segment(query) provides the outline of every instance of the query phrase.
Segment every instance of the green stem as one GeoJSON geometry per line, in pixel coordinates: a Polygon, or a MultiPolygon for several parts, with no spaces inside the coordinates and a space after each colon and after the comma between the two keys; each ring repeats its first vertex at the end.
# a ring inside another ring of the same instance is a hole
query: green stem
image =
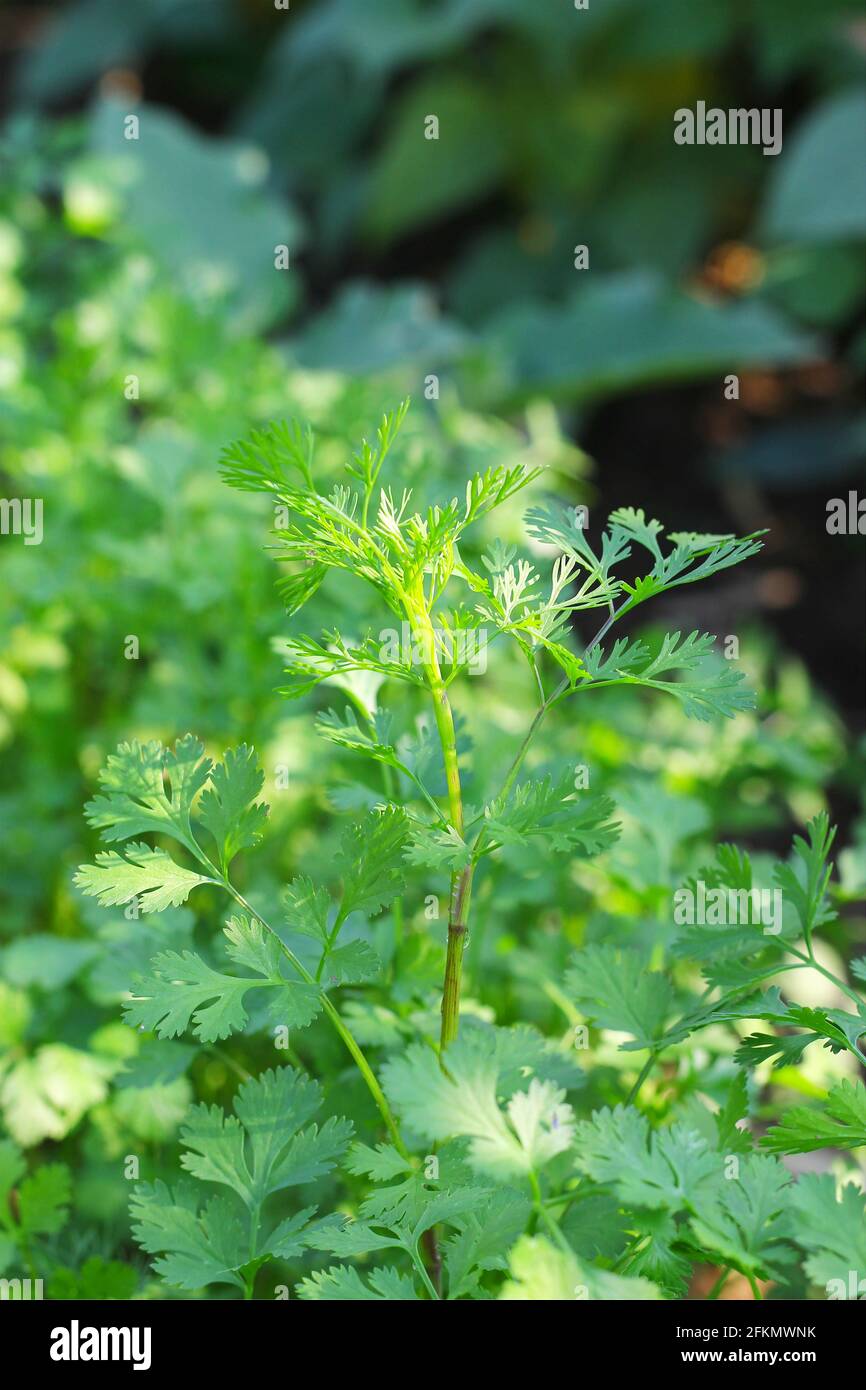
{"type": "MultiPolygon", "coordinates": [[[[559,700],[570,688],[569,677],[564,677],[539,707],[511,765],[499,794],[499,798],[508,797],[534,737],[549,708],[559,700]]],[[[623,610],[612,612],[605,622],[584,649],[584,654],[600,642],[623,610]]]]}
{"type": "Polygon", "coordinates": [[[545,1226],[559,1248],[565,1253],[573,1255],[571,1248],[565,1238],[556,1220],[543,1201],[539,1180],[535,1171],[530,1169],[528,1177],[533,1197],[533,1207],[539,1219],[545,1226]]]}
{"type": "Polygon", "coordinates": [[[395,1120],[379,1083],[370,1065],[355,1038],[327,995],[322,995],[323,1006],[329,1018],[357,1065],[384,1121],[395,1147],[404,1159],[409,1159],[410,1155],[403,1141],[395,1120]]]}
{"type": "MultiPolygon", "coordinates": [[[[397,897],[392,904],[392,909],[394,924],[394,957],[395,961],[403,941],[404,933],[404,922],[402,897],[397,897]]],[[[382,763],[383,783],[387,800],[392,803],[397,800],[397,789],[394,777],[394,771],[388,764],[382,763]]],[[[372,721],[368,720],[371,734],[375,736],[375,727],[372,721]]]]}
{"type": "Polygon", "coordinates": [[[650,1072],[657,1058],[657,1052],[651,1051],[629,1094],[626,1101],[626,1105],[630,1105],[634,1103],[643,1084],[650,1072]]]}
{"type": "Polygon", "coordinates": [[[333,949],[342,927],[346,919],[346,915],[341,904],[338,910],[333,927],[327,937],[326,943],[315,975],[315,982],[320,982],[327,959],[333,949]]]}
{"type": "MultiPolygon", "coordinates": [[[[370,1065],[355,1038],[326,993],[322,992],[321,997],[324,1011],[355,1062],[379,1111],[394,1144],[401,1156],[408,1159],[409,1155],[382,1089],[370,1065]]],[[[283,953],[306,983],[315,984],[315,979],[270,925],[243,897],[228,880],[224,879],[221,884],[239,904],[275,939],[283,953]]]]}
{"type": "Polygon", "coordinates": [[[440,1301],[440,1296],[432,1282],[426,1268],[423,1259],[416,1247],[411,1251],[413,1263],[432,1301],[440,1301]]]}
{"type": "Polygon", "coordinates": [[[717,1300],[726,1281],[730,1272],[730,1267],[725,1266],[707,1296],[707,1301],[712,1301],[717,1300]]]}
{"type": "Polygon", "coordinates": [[[453,876],[450,903],[445,974],[441,1010],[440,1050],[444,1050],[458,1036],[463,957],[468,929],[468,916],[472,885],[473,866],[469,865],[453,876]]]}
{"type": "MultiPolygon", "coordinates": [[[[463,954],[466,941],[474,864],[452,873],[451,880],[446,960],[441,1009],[440,1053],[458,1036],[463,954]]],[[[433,629],[428,613],[416,621],[428,645],[429,657],[425,670],[433,700],[434,716],[441,746],[446,779],[451,824],[462,838],[464,831],[463,805],[454,722],[446,687],[440,672],[433,629]]]]}
{"type": "Polygon", "coordinates": [[[209,1045],[204,1048],[204,1051],[218,1059],[221,1063],[227,1067],[243,1082],[253,1079],[251,1074],[222,1049],[214,1045],[209,1045]]]}

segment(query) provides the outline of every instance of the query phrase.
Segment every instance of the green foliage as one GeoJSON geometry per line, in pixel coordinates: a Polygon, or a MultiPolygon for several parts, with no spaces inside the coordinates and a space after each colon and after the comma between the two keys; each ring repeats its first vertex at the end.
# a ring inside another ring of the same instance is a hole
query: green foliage
{"type": "Polygon", "coordinates": [[[34,1238],[54,1235],[66,1225],[71,1192],[70,1175],[67,1166],[58,1163],[44,1164],[28,1175],[26,1163],[19,1149],[11,1141],[5,1140],[0,1143],[0,1273],[6,1274],[18,1261],[17,1276],[22,1277],[30,1259],[34,1238]]]}
{"type": "Polygon", "coordinates": [[[780,1122],[772,1127],[761,1141],[762,1147],[774,1153],[795,1153],[810,1152],[828,1147],[835,1148],[858,1148],[866,1145],[866,1089],[862,1083],[843,1080],[830,1088],[823,1110],[806,1107],[791,1107],[780,1122]]]}
{"type": "Polygon", "coordinates": [[[270,1015],[289,1027],[302,1028],[310,1024],[322,1005],[318,987],[298,980],[288,981],[282,976],[280,946],[265,935],[259,923],[237,916],[226,926],[227,952],[232,962],[255,973],[237,977],[214,970],[193,952],[163,952],[153,958],[147,974],[133,981],[133,997],[123,1006],[127,1022],[169,1039],[191,1029],[202,1042],[211,1043],[243,1029],[248,1021],[243,999],[250,989],[265,988],[275,991],[268,999],[270,1015]]]}
{"type": "Polygon", "coordinates": [[[162,1182],[138,1184],[129,1203],[135,1237],[146,1252],[158,1256],[153,1265],[168,1283],[191,1291],[213,1283],[226,1283],[251,1292],[257,1270],[270,1257],[286,1258],[298,1252],[310,1238],[309,1220],[316,1208],[304,1208],[279,1220],[264,1215],[268,1199],[292,1187],[306,1186],[330,1171],[346,1147],[352,1128],[347,1120],[329,1118],[322,1127],[307,1123],[322,1105],[321,1089],[288,1066],[243,1083],[236,1096],[233,1116],[226,1116],[216,1107],[196,1106],[180,1135],[185,1147],[181,1166],[199,1182],[229,1188],[229,1195],[209,1195],[194,1184],[180,1182],[173,1192],[162,1182]]]}
{"type": "Polygon", "coordinates": [[[670,1013],[673,992],[670,981],[659,972],[649,971],[636,952],[621,953],[609,945],[593,945],[583,950],[569,972],[565,983],[570,995],[599,1026],[630,1034],[633,1040],[627,1046],[634,1048],[653,1048],[663,1035],[665,1023],[670,1013]]]}
{"type": "Polygon", "coordinates": [[[554,1060],[530,1037],[504,1034],[491,1039],[486,1033],[469,1033],[450,1048],[445,1069],[431,1050],[418,1043],[404,1057],[390,1060],[384,1072],[386,1091],[411,1131],[434,1143],[458,1136],[469,1139],[469,1163],[482,1174],[507,1179],[535,1172],[569,1147],[573,1134],[574,1116],[563,1089],[543,1073],[553,1069],[554,1060]],[[525,1089],[514,1090],[503,1109],[498,1101],[517,1054],[530,1069],[533,1054],[537,1057],[541,1074],[533,1077],[525,1089]]]}
{"type": "Polygon", "coordinates": [[[850,1282],[851,1271],[855,1271],[859,1282],[866,1246],[866,1199],[853,1184],[845,1184],[837,1195],[836,1184],[830,1174],[806,1173],[798,1181],[793,1196],[797,1242],[807,1253],[804,1269],[813,1283],[823,1287],[827,1296],[831,1296],[830,1280],[838,1281],[844,1291],[841,1297],[851,1297],[850,1282]]]}
{"type": "MultiPolygon", "coordinates": [[[[643,421],[634,387],[827,360],[841,382],[861,292],[862,198],[849,186],[862,120],[846,38],[851,4],[796,5],[783,34],[774,0],[749,8],[677,6],[661,22],[630,1],[581,13],[545,6],[334,3],[297,13],[278,36],[215,4],[191,27],[180,3],[75,5],[26,52],[16,87],[28,102],[72,105],[103,66],[134,68],[171,50],[170,75],[206,37],[225,137],[203,136],[164,106],[137,103],[142,142],[123,140],[123,107],[100,99],[69,120],[14,114],[1,131],[5,180],[0,200],[0,419],[5,493],[47,499],[43,547],[2,539],[0,706],[3,945],[0,949],[0,1117],[0,1252],[10,1279],[38,1267],[50,1298],[121,1299],[178,1291],[355,1301],[640,1299],[694,1295],[697,1264],[773,1281],[778,1298],[837,1296],[827,1286],[864,1267],[862,1196],[852,1181],[866,1137],[860,1080],[866,1024],[857,914],[864,846],[856,822],[834,878],[827,804],[851,808],[858,760],[821,688],[757,626],[741,634],[747,678],[715,652],[692,582],[732,585],[732,566],[757,554],[761,534],[729,535],[708,494],[721,475],[753,527],[757,492],[844,474],[859,426],[844,404],[808,396],[809,420],[738,417],[748,437],[700,474],[710,534],[665,533],[647,509],[618,507],[603,528],[581,523],[590,463],[569,438],[591,438],[609,491],[619,483],[586,408],[613,398],[643,421]],[[689,104],[711,81],[722,105],[775,104],[779,82],[799,92],[783,154],[675,148],[664,91],[689,104]],[[676,921],[678,888],[778,889],[784,903],[777,935],[756,921],[676,921]],[[449,916],[466,940],[459,1038],[437,1046],[449,916]],[[720,237],[744,243],[754,282],[715,291],[710,274],[720,237]],[[147,1179],[132,1201],[137,1242],[157,1263],[152,1277],[130,1245],[125,1158],[132,1153],[147,1179]],[[813,816],[787,862],[721,843],[784,844],[789,822],[813,816]],[[355,256],[354,236],[376,252],[376,283],[332,279],[355,256]],[[834,1172],[790,1178],[781,1158],[805,1151],[834,1172]],[[276,591],[257,550],[264,516],[282,572],[276,591]],[[276,706],[273,649],[282,652],[294,706],[276,706]],[[592,276],[573,270],[575,216],[592,253],[592,276]],[[450,219],[431,270],[426,243],[438,217],[450,219]],[[384,252],[399,241],[403,280],[389,280],[384,252]],[[640,627],[652,597],[672,630],[640,627]],[[440,112],[440,141],[419,138],[428,109],[440,112]],[[211,464],[222,448],[229,493],[211,464]]],[[[194,115],[201,88],[184,82],[183,108],[194,115]]]]}
{"type": "MultiPolygon", "coordinates": [[[[815,1040],[860,1059],[866,1006],[842,980],[856,1011],[794,1001],[766,982],[782,970],[817,970],[815,934],[833,926],[829,820],[821,812],[794,843],[793,860],[755,869],[746,853],[726,844],[703,870],[690,854],[685,889],[676,890],[679,846],[707,826],[699,804],[655,807],[646,785],[625,791],[625,837],[613,796],[587,788],[578,768],[520,776],[530,742],[547,711],[588,688],[636,685],[672,692],[699,721],[736,714],[752,703],[729,664],[712,665],[709,634],[668,632],[655,651],[639,637],[600,644],[611,624],[651,596],[717,573],[757,552],[759,539],[679,533],[664,554],[661,525],[637,509],[619,508],[593,550],[577,514],[536,507],[528,514],[529,537],[559,550],[546,598],[534,567],[497,541],[474,569],[469,528],[534,482],[536,469],[491,465],[469,479],[464,496],[414,512],[379,477],[409,416],[404,404],[344,464],[349,481],[319,492],[316,436],[296,424],[260,430],[224,453],[224,476],[231,486],[276,498],[278,557],[300,567],[282,587],[291,614],[316,598],[332,569],[355,577],[412,635],[395,658],[370,634],[358,645],[332,629],[319,640],[300,634],[286,643],[295,696],[333,682],[352,700],[343,713],[319,712],[315,729],[337,753],[370,766],[383,792],[355,797],[356,813],[312,873],[297,873],[282,892],[283,920],[277,929],[237,888],[235,857],[263,841],[268,815],[256,753],[246,745],[215,763],[191,735],[169,750],[157,742],[122,745],[101,774],[103,793],[88,804],[88,819],[107,843],[127,842],[78,870],[77,885],[105,907],[135,903],[135,913],[177,910],[201,884],[226,895],[242,908],[223,929],[225,962],[165,943],[133,977],[122,1009],[129,1024],[168,1040],[190,1032],[205,1047],[235,1036],[302,1031],[317,1055],[325,1026],[346,1046],[388,1135],[356,1143],[343,1160],[348,1207],[316,1218],[314,1205],[278,1219],[264,1211],[285,1188],[320,1183],[345,1153],[349,1122],[301,1128],[322,1103],[321,1090],[293,1065],[242,1083],[229,1118],[216,1106],[197,1106],[181,1130],[183,1167],[193,1178],[229,1189],[217,1194],[160,1178],[135,1190],[134,1234],[167,1282],[188,1291],[224,1282],[251,1296],[258,1272],[270,1263],[293,1266],[298,1297],[315,1300],[682,1298],[696,1262],[783,1284],[804,1245],[793,1216],[795,1186],[777,1156],[831,1144],[853,1150],[863,1141],[861,1091],[841,1083],[829,1090],[826,1112],[797,1109],[767,1133],[757,1154],[749,1129],[749,1086],[730,1071],[713,1082],[714,1111],[704,1103],[696,1074],[663,1109],[657,1125],[634,1102],[661,1054],[727,1030],[735,1064],[792,1066],[815,1040]],[[487,873],[496,892],[540,853],[546,868],[561,857],[571,871],[633,851],[628,820],[661,814],[652,887],[684,930],[660,965],[631,943],[596,937],[549,966],[541,948],[530,973],[580,1033],[586,1017],[598,1048],[613,1033],[625,1058],[642,1051],[648,1060],[630,1087],[627,1059],[613,1087],[621,1102],[581,1119],[577,1096],[588,1078],[565,1048],[531,1027],[494,1027],[466,1018],[457,1036],[454,961],[463,955],[473,879],[487,873]],[[476,620],[492,624],[529,667],[542,703],[502,783],[479,786],[480,810],[463,802],[470,755],[448,691],[470,664],[440,647],[435,631],[472,632],[476,620]],[[402,930],[404,906],[433,872],[451,878],[440,1047],[426,1035],[436,976],[402,930]],[[605,626],[580,654],[566,645],[573,614],[603,606],[605,626]],[[430,700],[436,734],[391,702],[392,682],[409,700],[430,700]],[[635,580],[620,577],[634,545],[649,553],[652,568],[635,580]],[[475,607],[440,608],[449,584],[477,597],[475,607]],[[768,922],[760,892],[771,881],[784,906],[768,922]],[[694,914],[697,901],[736,905],[733,915],[694,914]],[[730,1035],[756,1018],[778,1032],[730,1035]],[[708,989],[695,992],[695,968],[704,967],[708,989]],[[375,1071],[363,1048],[380,1052],[375,1071]]],[[[127,1085],[169,1084],[190,1062],[185,1052],[165,1071],[143,1056],[127,1085]]]]}

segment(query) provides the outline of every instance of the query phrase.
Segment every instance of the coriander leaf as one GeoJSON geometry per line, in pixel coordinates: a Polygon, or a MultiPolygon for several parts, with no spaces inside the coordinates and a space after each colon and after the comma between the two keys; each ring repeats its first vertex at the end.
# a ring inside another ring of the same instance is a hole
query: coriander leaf
{"type": "Polygon", "coordinates": [[[647,650],[642,644],[624,645],[616,659],[616,648],[606,657],[596,644],[584,657],[588,677],[578,684],[578,689],[624,684],[639,685],[664,691],[676,697],[682,704],[687,715],[706,722],[714,715],[733,717],[736,712],[754,707],[754,695],[742,686],[743,673],[732,669],[730,664],[712,653],[713,637],[693,631],[684,638],[677,632],[665,634],[658,654],[647,659],[647,650]],[[674,671],[685,672],[679,680],[671,678],[674,671]]]}
{"type": "Polygon", "coordinates": [[[749,1152],[752,1142],[748,1128],[739,1126],[741,1121],[747,1120],[749,1113],[749,1085],[745,1071],[740,1071],[730,1085],[724,1104],[714,1117],[717,1147],[721,1152],[749,1152]]]}
{"type": "Polygon", "coordinates": [[[412,829],[405,851],[405,860],[411,865],[455,872],[465,868],[471,860],[471,850],[454,826],[444,828],[416,827],[412,829]]]}
{"type": "Polygon", "coordinates": [[[591,1120],[579,1123],[574,1137],[578,1168],[600,1183],[611,1183],[625,1202],[632,1206],[675,1211],[694,1209],[704,1196],[712,1192],[721,1175],[721,1158],[710,1151],[705,1140],[694,1131],[678,1123],[663,1131],[651,1132],[646,1117],[634,1110],[619,1106],[612,1110],[606,1108],[594,1113],[591,1120]]]}
{"type": "Polygon", "coordinates": [[[222,451],[221,475],[228,486],[249,491],[263,491],[283,495],[300,481],[312,488],[312,469],[314,441],[311,426],[302,429],[297,421],[273,421],[264,428],[252,430],[246,438],[234,442],[222,451]]]}
{"type": "Polygon", "coordinates": [[[312,598],[321,586],[328,572],[328,566],[321,563],[305,564],[297,573],[292,573],[281,576],[276,583],[276,589],[282,600],[288,617],[292,617],[312,598]]]}
{"type": "Polygon", "coordinates": [[[234,1116],[225,1116],[217,1106],[196,1105],[181,1132],[181,1141],[188,1147],[181,1160],[182,1167],[200,1180],[225,1184],[234,1190],[251,1210],[258,1208],[268,1195],[289,1186],[310,1182],[330,1171],[345,1149],[352,1129],[347,1120],[328,1119],[320,1131],[315,1124],[304,1130],[300,1127],[321,1108],[322,1094],[319,1085],[287,1066],[266,1072],[242,1084],[234,1100],[234,1116]]]}
{"type": "Polygon", "coordinates": [[[126,839],[143,832],[152,831],[171,835],[190,849],[194,849],[190,817],[195,798],[207,780],[212,766],[200,742],[190,734],[178,740],[173,751],[165,749],[157,740],[142,745],[136,741],[121,744],[109,758],[99,777],[105,792],[87,803],[85,810],[89,825],[99,829],[106,842],[126,839]]]}
{"type": "Polygon", "coordinates": [[[559,1220],[560,1229],[579,1257],[595,1262],[600,1259],[606,1263],[612,1263],[624,1252],[627,1242],[628,1221],[615,1194],[599,1191],[589,1193],[572,1202],[565,1214],[559,1220]]]}
{"type": "Polygon", "coordinates": [[[371,813],[344,834],[338,859],[338,867],[343,879],[343,897],[340,910],[345,917],[352,911],[363,911],[372,916],[400,895],[405,883],[403,860],[408,837],[408,820],[402,808],[390,806],[383,811],[371,813]]]}
{"type": "Polygon", "coordinates": [[[791,1238],[792,1226],[786,1206],[790,1176],[781,1163],[768,1156],[749,1155],[739,1159],[736,1175],[722,1180],[714,1194],[702,1198],[699,1213],[691,1218],[690,1227],[697,1244],[712,1255],[718,1265],[729,1265],[749,1277],[766,1279],[779,1275],[779,1266],[791,1257],[785,1242],[791,1238]]]}
{"type": "Polygon", "coordinates": [[[813,1008],[792,1004],[775,1013],[765,1009],[751,1013],[747,1017],[760,1017],[777,1026],[802,1028],[808,1030],[801,1033],[778,1036],[765,1033],[754,1033],[743,1040],[735,1054],[736,1060],[749,1067],[774,1058],[775,1068],[797,1063],[808,1046],[822,1039],[826,1048],[834,1053],[849,1049],[862,1063],[863,1054],[859,1046],[859,1038],[866,1033],[866,1004],[860,1003],[856,1015],[842,1010],[813,1008]]]}
{"type": "Polygon", "coordinates": [[[404,1240],[397,1236],[390,1235],[375,1230],[373,1226],[361,1220],[347,1220],[340,1226],[322,1226],[310,1236],[311,1247],[342,1257],[359,1256],[389,1248],[405,1249],[404,1240]]]}
{"type": "Polygon", "coordinates": [[[488,835],[499,845],[524,844],[533,837],[543,837],[549,848],[555,851],[592,855],[600,853],[614,842],[619,832],[619,826],[609,820],[615,808],[609,797],[575,792],[573,772],[568,771],[555,780],[550,775],[538,780],[527,780],[515,787],[508,796],[501,796],[487,806],[484,813],[488,835]]]}
{"type": "Polygon", "coordinates": [[[179,1037],[194,1021],[194,1033],[205,1043],[213,1042],[243,1028],[248,1019],[242,1000],[249,989],[269,984],[268,980],[231,977],[214,970],[192,951],[179,952],[162,952],[152,959],[149,971],[133,982],[134,994],[124,1005],[124,1017],[133,1026],[156,1032],[163,1038],[179,1037]]]}
{"type": "Polygon", "coordinates": [[[232,860],[241,849],[250,848],[259,842],[268,814],[268,807],[255,801],[263,788],[264,774],[257,764],[255,749],[243,745],[236,750],[229,749],[222,760],[211,769],[209,784],[202,795],[199,807],[200,819],[216,841],[221,868],[226,872],[232,860]]]}
{"type": "Polygon", "coordinates": [[[269,988],[275,990],[271,1011],[286,1027],[306,1028],[321,1009],[321,992],[317,986],[300,980],[286,980],[281,973],[281,953],[278,945],[259,923],[235,916],[226,926],[227,952],[234,962],[257,973],[255,977],[229,975],[213,969],[194,952],[163,951],[152,959],[147,970],[133,982],[134,994],[124,1004],[124,1016],[132,1025],[156,1032],[162,1038],[176,1037],[191,1027],[202,1041],[209,1044],[244,1028],[248,1020],[243,998],[251,988],[269,988]]]}
{"type": "Polygon", "coordinates": [[[670,981],[661,973],[648,971],[642,957],[635,951],[619,951],[610,944],[587,946],[580,951],[566,977],[566,988],[570,996],[598,1026],[632,1034],[633,1041],[623,1045],[626,1049],[653,1048],[661,1036],[672,1006],[673,990],[670,981]]]}
{"type": "Polygon", "coordinates": [[[283,899],[287,924],[295,931],[318,941],[323,945],[327,944],[329,935],[329,915],[331,907],[330,897],[325,889],[314,884],[310,877],[300,876],[292,881],[285,890],[283,899]]]}
{"type": "MultiPolygon", "coordinates": [[[[791,1190],[791,1202],[794,1220],[794,1240],[809,1253],[804,1267],[813,1283],[824,1287],[829,1297],[841,1297],[850,1297],[850,1275],[855,1271],[855,1282],[863,1279],[863,1272],[866,1268],[866,1196],[852,1183],[842,1184],[837,1198],[837,1181],[829,1174],[806,1173],[801,1175],[791,1190]],[[837,1285],[831,1289],[831,1280],[837,1285]]],[[[853,1295],[859,1298],[862,1283],[853,1295]]]]}
{"type": "Polygon", "coordinates": [[[333,948],[327,955],[322,978],[324,984],[330,986],[346,984],[357,984],[376,978],[382,971],[382,962],[370,945],[361,939],[355,939],[333,948]]]}
{"type": "Polygon", "coordinates": [[[315,723],[316,731],[331,741],[409,775],[409,770],[398,756],[395,748],[388,739],[387,718],[381,710],[375,710],[370,720],[374,730],[369,733],[360,727],[356,714],[350,707],[346,705],[342,719],[333,709],[317,714],[315,723]]]}
{"type": "Polygon", "coordinates": [[[87,896],[95,896],[102,906],[122,905],[139,898],[142,912],[159,912],[170,906],[181,906],[195,886],[214,881],[179,865],[163,849],[155,849],[142,842],[135,842],[126,846],[123,855],[114,851],[96,853],[96,865],[82,865],[75,874],[75,882],[87,896]]]}
{"type": "Polygon", "coordinates": [[[775,881],[787,900],[793,903],[805,938],[809,942],[814,929],[835,920],[837,914],[827,900],[827,890],[833,865],[826,863],[836,832],[830,828],[827,813],[821,812],[807,824],[808,845],[800,836],[795,836],[793,844],[795,864],[777,864],[774,873],[775,881]]]}
{"type": "Polygon", "coordinates": [[[628,1263],[629,1274],[644,1276],[660,1286],[669,1298],[680,1299],[686,1295],[694,1258],[683,1247],[682,1230],[677,1215],[660,1208],[653,1210],[641,1210],[639,1214],[628,1219],[631,1225],[639,1226],[642,1243],[628,1263]]]}
{"type": "Polygon", "coordinates": [[[442,1244],[445,1271],[448,1276],[448,1299],[481,1298],[481,1278],[484,1272],[507,1268],[507,1252],[524,1230],[531,1211],[530,1201],[523,1193],[510,1189],[493,1191],[475,1210],[468,1211],[456,1223],[458,1232],[442,1244]]]}
{"type": "Polygon", "coordinates": [[[392,1144],[380,1143],[374,1149],[358,1141],[350,1147],[344,1166],[351,1174],[368,1176],[376,1181],[387,1181],[399,1176],[413,1171],[412,1164],[399,1153],[392,1144]]]}
{"type": "Polygon", "coordinates": [[[154,1270],[173,1286],[193,1290],[215,1283],[225,1283],[243,1289],[244,1282],[238,1271],[250,1260],[250,1249],[242,1221],[230,1197],[212,1197],[200,1208],[197,1192],[182,1183],[174,1193],[161,1181],[136,1185],[131,1198],[130,1209],[133,1236],[145,1252],[160,1255],[153,1263],[154,1270]]]}
{"type": "Polygon", "coordinates": [[[224,929],[224,935],[227,941],[226,952],[235,963],[270,979],[280,976],[280,970],[283,954],[279,943],[271,932],[266,931],[261,923],[242,914],[230,918],[224,929]]]}
{"type": "Polygon", "coordinates": [[[762,1146],[771,1152],[781,1154],[800,1153],[829,1148],[845,1149],[866,1146],[866,1089],[862,1082],[842,1079],[831,1087],[823,1109],[804,1107],[792,1107],[786,1110],[780,1122],[770,1128],[760,1141],[762,1146]]]}
{"type": "Polygon", "coordinates": [[[418,1044],[410,1048],[405,1057],[389,1060],[384,1070],[385,1089],[412,1129],[433,1142],[462,1135],[470,1139],[469,1154],[473,1167],[498,1177],[524,1174],[546,1163],[569,1146],[573,1133],[573,1112],[565,1102],[565,1092],[551,1082],[533,1078],[527,1090],[514,1093],[503,1111],[497,1100],[502,1061],[494,1042],[487,1036],[468,1033],[448,1049],[446,1074],[433,1051],[418,1044]]]}
{"type": "Polygon", "coordinates": [[[419,1301],[410,1277],[386,1268],[377,1269],[369,1273],[366,1283],[354,1268],[343,1265],[335,1265],[324,1271],[316,1271],[302,1281],[297,1287],[297,1297],[304,1300],[331,1301],[419,1301]]]}
{"type": "Polygon", "coordinates": [[[514,1246],[509,1259],[510,1277],[499,1293],[500,1301],[573,1301],[577,1299],[608,1301],[640,1301],[661,1299],[662,1293],[657,1286],[642,1278],[626,1278],[584,1263],[574,1254],[558,1249],[542,1236],[523,1236],[514,1246]]]}
{"type": "Polygon", "coordinates": [[[664,532],[664,526],[659,521],[654,519],[647,521],[643,509],[623,506],[611,513],[608,520],[609,525],[624,533],[648,550],[655,560],[661,562],[662,554],[657,538],[664,532]]]}

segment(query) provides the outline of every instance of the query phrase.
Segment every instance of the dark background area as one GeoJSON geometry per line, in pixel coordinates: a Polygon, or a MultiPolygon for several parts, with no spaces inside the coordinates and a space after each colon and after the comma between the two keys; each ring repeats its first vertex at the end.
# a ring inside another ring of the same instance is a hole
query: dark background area
{"type": "MultiPolygon", "coordinates": [[[[624,1],[573,15],[564,3],[525,8],[511,3],[293,3],[286,13],[261,0],[204,4],[165,0],[126,6],[94,0],[64,6],[12,4],[0,16],[4,108],[9,120],[76,121],[106,95],[167,110],[217,140],[251,139],[268,154],[268,188],[291,203],[306,227],[294,264],[301,287],[292,309],[258,325],[275,341],[306,342],[349,284],[363,280],[377,297],[407,282],[427,288],[440,314],[496,347],[500,310],[518,305],[537,317],[526,331],[529,342],[575,287],[569,248],[575,240],[591,244],[591,276],[661,272],[665,290],[695,292],[722,306],[745,299],[768,307],[813,348],[778,343],[740,366],[735,342],[729,366],[741,379],[740,401],[723,399],[723,373],[686,344],[675,368],[652,361],[654,323],[647,321],[647,360],[615,390],[576,374],[554,391],[566,429],[595,462],[594,504],[601,512],[629,500],[666,519],[669,528],[771,529],[760,574],[730,578],[719,594],[689,594],[691,620],[701,624],[719,602],[741,623],[757,616],[803,659],[856,734],[863,728],[864,547],[861,538],[826,535],[826,501],[863,485],[863,245],[848,223],[814,238],[766,231],[765,209],[782,162],[824,102],[860,89],[866,30],[858,6],[771,3],[642,6],[624,1]],[[423,210],[424,146],[402,166],[392,151],[405,139],[400,112],[422,92],[449,92],[451,83],[475,89],[480,105],[462,112],[470,145],[482,117],[491,122],[486,149],[464,156],[477,164],[477,187],[445,184],[423,210]],[[696,92],[724,105],[782,107],[786,152],[777,160],[750,149],[705,149],[700,177],[670,138],[670,106],[696,92]],[[378,220],[370,215],[387,166],[404,172],[406,198],[421,210],[409,219],[394,205],[378,220]],[[793,256],[803,263],[792,279],[777,272],[793,256]],[[643,224],[647,188],[657,212],[643,224]],[[464,291],[474,275],[483,282],[474,295],[464,291]]],[[[488,401],[510,418],[537,387],[531,373],[488,401]]],[[[342,354],[327,338],[319,362],[342,354]]],[[[592,351],[593,323],[582,329],[592,351]]]]}

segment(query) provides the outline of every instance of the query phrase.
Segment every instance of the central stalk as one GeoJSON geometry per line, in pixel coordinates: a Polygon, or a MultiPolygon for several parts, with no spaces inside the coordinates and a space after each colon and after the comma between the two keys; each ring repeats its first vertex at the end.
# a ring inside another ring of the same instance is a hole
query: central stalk
{"type": "MultiPolygon", "coordinates": [[[[470,864],[451,875],[446,963],[441,1010],[440,1052],[458,1036],[463,954],[467,937],[467,926],[474,865],[470,864]]],[[[462,795],[453,715],[439,664],[434,630],[427,612],[414,618],[416,629],[420,631],[425,643],[425,671],[433,700],[434,714],[442,751],[448,796],[450,822],[459,835],[463,837],[464,825],[462,795]]]]}

